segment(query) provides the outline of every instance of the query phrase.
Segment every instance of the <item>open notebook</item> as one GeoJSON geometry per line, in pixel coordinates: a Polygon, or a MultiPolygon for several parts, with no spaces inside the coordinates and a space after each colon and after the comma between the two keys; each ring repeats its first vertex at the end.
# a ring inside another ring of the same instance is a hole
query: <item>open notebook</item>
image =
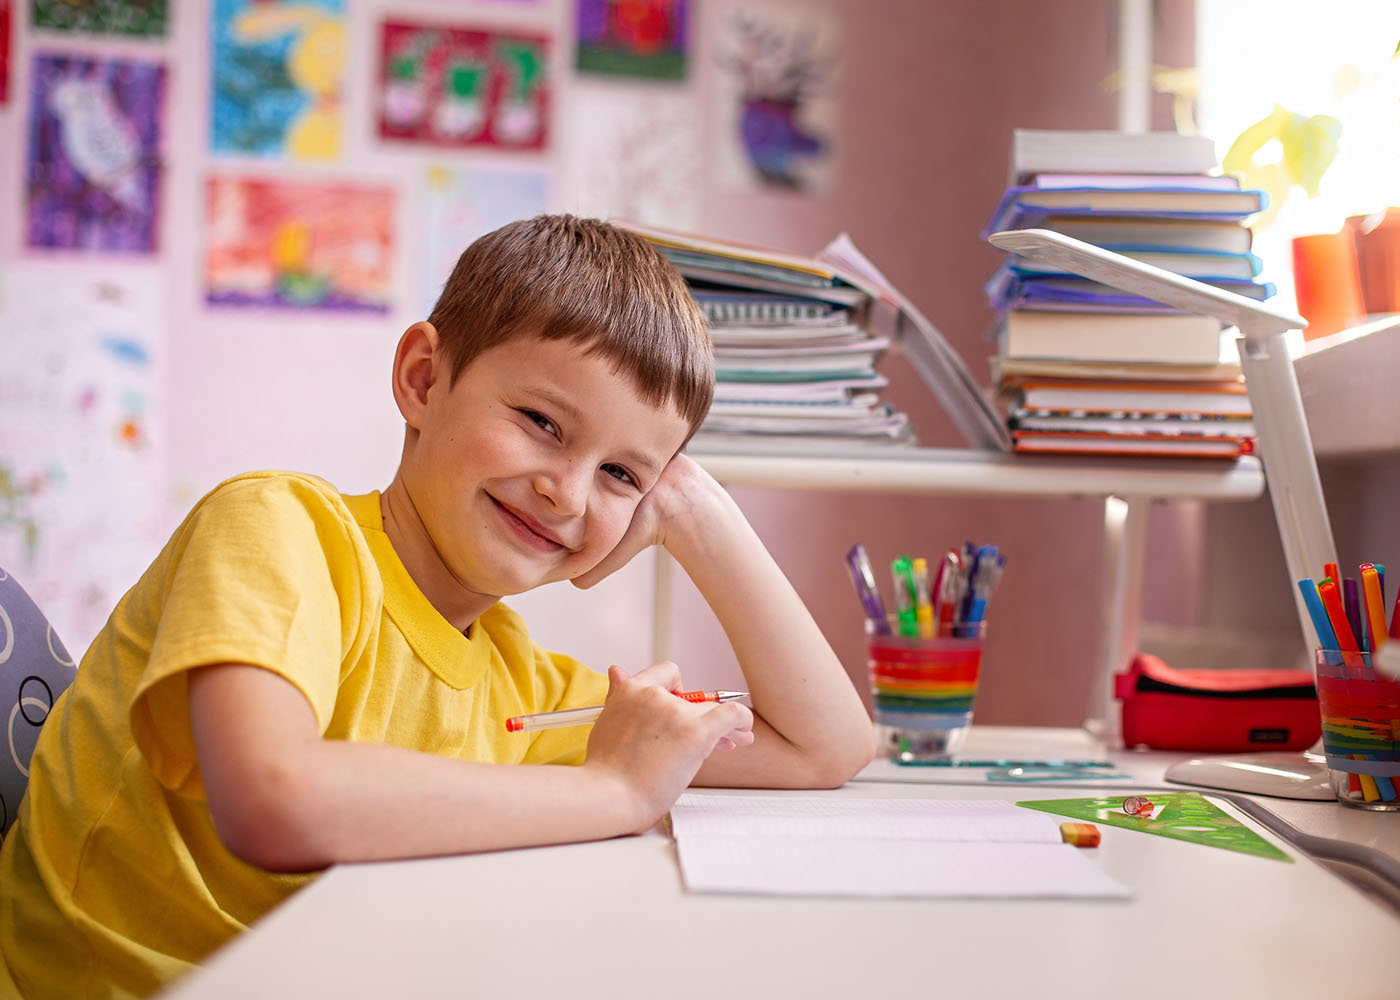
{"type": "Polygon", "coordinates": [[[1084,850],[1062,843],[1056,819],[1000,800],[942,800],[720,795],[687,793],[671,810],[671,824],[685,883],[692,892],[885,897],[1040,898],[1128,898],[1130,891],[1103,872],[1084,850]]]}

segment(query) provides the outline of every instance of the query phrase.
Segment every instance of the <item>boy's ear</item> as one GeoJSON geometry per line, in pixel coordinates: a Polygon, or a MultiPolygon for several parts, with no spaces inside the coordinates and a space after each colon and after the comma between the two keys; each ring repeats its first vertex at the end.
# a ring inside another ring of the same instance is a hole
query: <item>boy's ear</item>
{"type": "Polygon", "coordinates": [[[401,337],[397,347],[392,372],[392,389],[398,407],[407,424],[415,429],[419,428],[423,411],[426,407],[429,392],[438,373],[436,367],[439,339],[435,326],[426,321],[419,321],[410,326],[401,337]]]}

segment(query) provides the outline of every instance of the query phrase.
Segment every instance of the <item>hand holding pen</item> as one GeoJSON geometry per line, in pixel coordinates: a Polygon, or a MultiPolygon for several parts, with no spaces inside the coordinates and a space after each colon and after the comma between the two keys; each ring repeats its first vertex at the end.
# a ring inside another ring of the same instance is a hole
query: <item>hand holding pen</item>
{"type": "Polygon", "coordinates": [[[598,786],[612,810],[621,810],[630,832],[640,832],[653,826],[716,753],[748,746],[754,742],[754,713],[740,701],[693,704],[675,696],[682,688],[680,670],[673,662],[664,661],[630,675],[617,665],[608,670],[609,687],[604,709],[588,735],[586,757],[581,767],[585,781],[602,780],[598,786]]]}

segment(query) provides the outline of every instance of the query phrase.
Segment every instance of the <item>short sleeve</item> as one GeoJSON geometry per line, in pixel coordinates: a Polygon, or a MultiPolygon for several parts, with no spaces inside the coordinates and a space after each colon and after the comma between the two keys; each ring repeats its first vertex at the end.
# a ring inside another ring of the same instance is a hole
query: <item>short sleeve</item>
{"type": "Polygon", "coordinates": [[[163,579],[155,582],[158,619],[150,652],[132,702],[131,723],[136,743],[163,785],[183,794],[197,793],[196,762],[188,710],[188,671],[221,662],[249,664],[271,670],[298,688],[309,701],[323,732],[331,720],[343,666],[365,640],[373,597],[372,562],[363,538],[340,497],[328,485],[306,477],[261,475],[230,481],[203,500],[171,541],[163,579]]]}

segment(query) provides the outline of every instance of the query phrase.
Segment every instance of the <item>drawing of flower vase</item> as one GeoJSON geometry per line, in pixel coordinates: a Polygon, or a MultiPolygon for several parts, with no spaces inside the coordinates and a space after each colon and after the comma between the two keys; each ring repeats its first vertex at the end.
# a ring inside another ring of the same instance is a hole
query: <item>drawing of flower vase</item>
{"type": "Polygon", "coordinates": [[[797,99],[760,98],[743,99],[738,125],[744,151],[750,163],[765,183],[794,188],[803,186],[797,169],[803,160],[821,153],[825,145],[822,139],[805,130],[796,120],[800,105],[797,99]]]}
{"type": "Polygon", "coordinates": [[[440,136],[451,139],[464,139],[480,132],[485,120],[483,85],[485,77],[484,67],[477,62],[455,61],[445,71],[445,86],[441,101],[433,111],[433,129],[440,136]]]}

